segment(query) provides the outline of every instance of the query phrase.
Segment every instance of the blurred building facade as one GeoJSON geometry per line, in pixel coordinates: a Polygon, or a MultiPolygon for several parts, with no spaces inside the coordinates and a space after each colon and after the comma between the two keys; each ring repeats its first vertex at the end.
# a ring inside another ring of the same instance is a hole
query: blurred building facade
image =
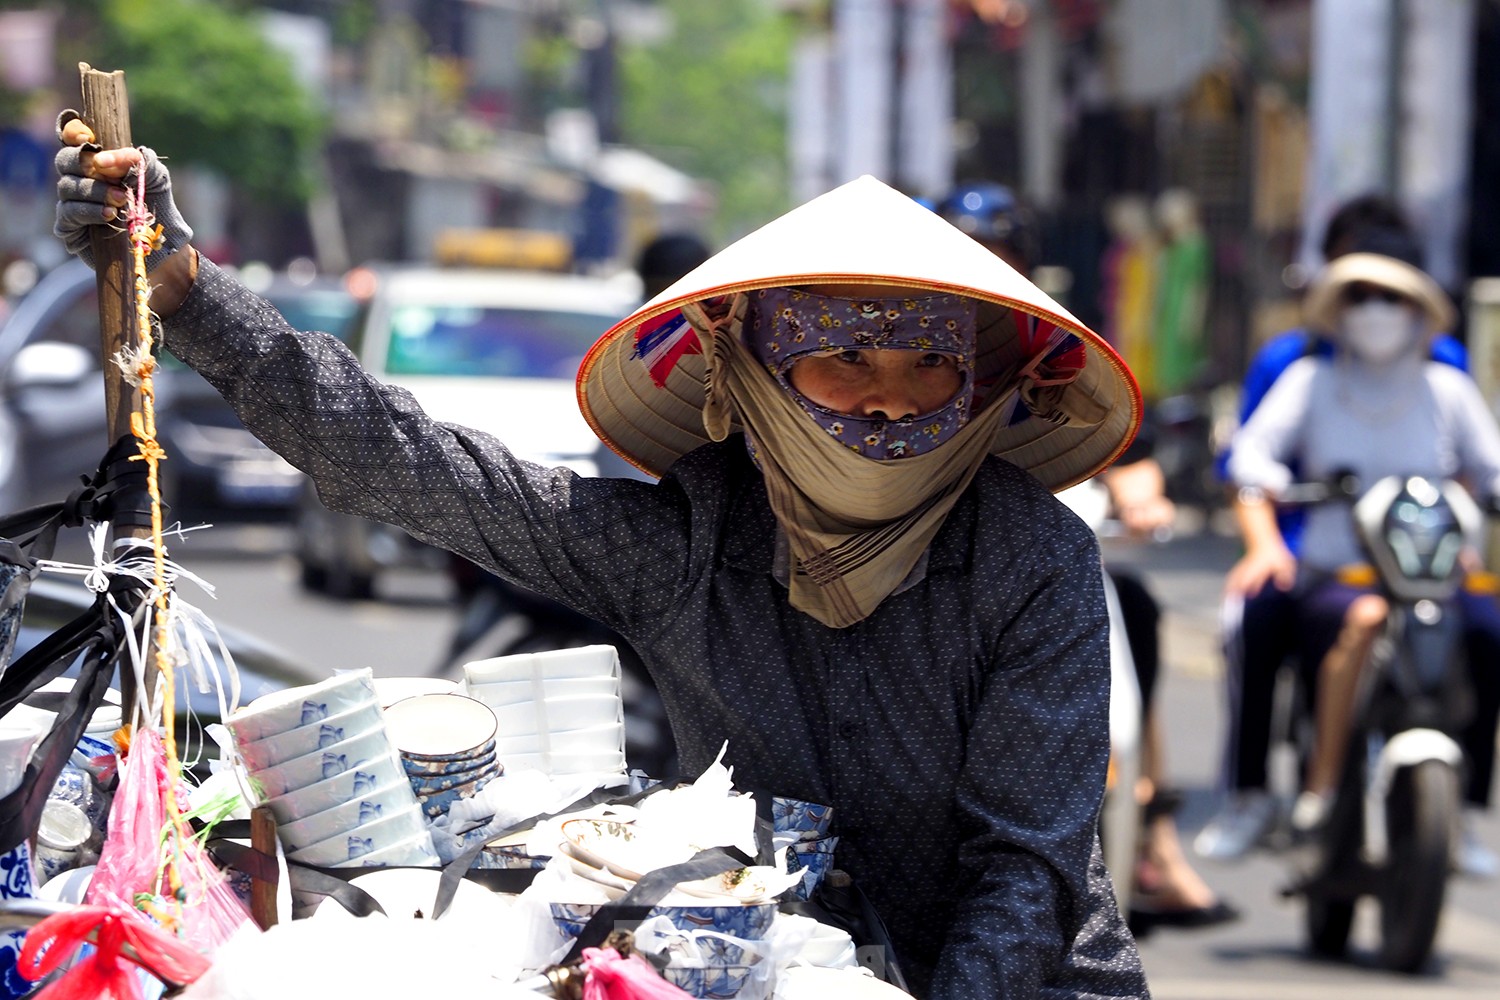
{"type": "MultiPolygon", "coordinates": [[[[1259,339],[1296,321],[1296,300],[1332,203],[1371,189],[1400,197],[1426,234],[1431,268],[1461,298],[1468,278],[1500,271],[1500,75],[1486,70],[1500,53],[1500,6],[1490,0],[750,0],[783,11],[800,25],[788,83],[791,201],[801,201],[861,173],[874,173],[916,196],[938,198],[960,180],[995,180],[1016,188],[1037,212],[1045,280],[1079,317],[1100,329],[1159,329],[1158,304],[1144,302],[1142,275],[1173,271],[1177,343],[1195,343],[1196,355],[1164,376],[1163,391],[1235,379],[1259,339]]],[[[323,97],[332,125],[320,194],[306,211],[269,212],[207,178],[182,172],[201,240],[240,260],[314,256],[330,269],[368,260],[427,260],[465,231],[485,231],[474,246],[507,247],[495,231],[543,231],[568,237],[583,267],[618,267],[658,230],[699,229],[713,209],[713,188],[617,139],[616,49],[666,31],[661,0],[267,0],[259,5],[264,35],[289,55],[310,92],[323,97]]],[[[0,255],[46,251],[51,198],[49,121],[30,121],[0,131],[0,255]]],[[[71,90],[53,55],[57,16],[40,0],[36,10],[0,11],[0,73],[8,86],[71,90]]]]}
{"type": "Polygon", "coordinates": [[[997,180],[1021,192],[1040,219],[1043,261],[1071,279],[1053,286],[1078,316],[1101,330],[1141,324],[1140,268],[1157,268],[1158,302],[1147,317],[1158,333],[1177,323],[1171,350],[1191,357],[1135,359],[1143,370],[1160,372],[1162,394],[1235,380],[1258,341],[1297,322],[1299,291],[1317,260],[1323,225],[1337,201],[1375,191],[1400,200],[1424,235],[1429,268],[1461,299],[1468,277],[1500,270],[1496,176],[1500,162],[1500,76],[1485,70],[1499,53],[1500,7],[1484,0],[834,0],[797,4],[808,24],[794,84],[793,174],[804,197],[864,171],[875,173],[917,196],[936,197],[958,180],[997,180]],[[1184,283],[1198,279],[1194,253],[1207,256],[1198,320],[1182,310],[1184,283]],[[1184,238],[1184,206],[1190,206],[1201,243],[1184,238]],[[1122,236],[1109,223],[1135,219],[1136,235],[1122,236]]]}

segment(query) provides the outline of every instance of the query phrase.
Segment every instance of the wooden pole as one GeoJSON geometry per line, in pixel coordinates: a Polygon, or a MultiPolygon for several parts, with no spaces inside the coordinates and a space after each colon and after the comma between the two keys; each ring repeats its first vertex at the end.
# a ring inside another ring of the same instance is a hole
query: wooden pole
{"type": "MultiPolygon", "coordinates": [[[[91,237],[97,280],[101,342],[101,364],[105,387],[108,446],[131,432],[131,414],[140,411],[143,399],[139,388],[128,384],[113,359],[120,350],[136,345],[139,339],[134,320],[134,278],[128,235],[121,224],[115,233],[102,226],[94,227],[91,237]]],[[[84,121],[93,131],[97,141],[105,150],[133,146],[124,71],[103,72],[79,62],[84,121]]],[[[138,702],[148,703],[157,678],[154,656],[149,648],[144,655],[145,687],[138,693],[122,674],[123,717],[128,723],[138,702]]],[[[124,537],[150,538],[149,528],[125,529],[124,537]]]]}
{"type": "MultiPolygon", "coordinates": [[[[275,881],[252,873],[251,892],[251,917],[262,930],[267,930],[276,925],[278,919],[276,898],[277,894],[277,885],[275,881]]],[[[274,815],[266,805],[254,807],[251,813],[251,845],[253,849],[268,858],[274,866],[277,855],[277,825],[274,815]]]]}

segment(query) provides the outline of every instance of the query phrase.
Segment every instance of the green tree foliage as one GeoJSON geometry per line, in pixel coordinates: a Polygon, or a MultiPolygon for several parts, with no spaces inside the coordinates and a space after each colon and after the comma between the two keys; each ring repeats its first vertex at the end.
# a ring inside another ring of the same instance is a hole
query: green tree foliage
{"type": "Polygon", "coordinates": [[[195,164],[215,170],[254,196],[283,201],[303,200],[313,187],[309,164],[325,128],[324,118],[294,76],[288,59],[265,42],[253,21],[209,0],[104,0],[96,44],[79,57],[100,69],[124,69],[130,99],[132,137],[169,154],[174,162],[195,164]]]}
{"type": "Polygon", "coordinates": [[[624,48],[621,54],[621,131],[625,142],[645,147],[686,172],[713,182],[720,192],[715,236],[721,239],[736,237],[774,217],[787,207],[786,88],[795,24],[764,0],[660,0],[675,22],[671,35],[655,45],[624,48]]]}

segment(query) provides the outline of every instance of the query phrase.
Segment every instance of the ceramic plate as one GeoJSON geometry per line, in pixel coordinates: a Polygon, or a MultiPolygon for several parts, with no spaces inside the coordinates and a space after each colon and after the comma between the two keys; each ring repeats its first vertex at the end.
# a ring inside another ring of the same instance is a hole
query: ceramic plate
{"type": "Polygon", "coordinates": [[[683,845],[645,843],[640,839],[633,824],[610,820],[576,819],[566,821],[560,826],[565,840],[573,849],[572,856],[631,880],[639,880],[643,873],[689,860],[695,852],[693,848],[683,845]]]}
{"type": "Polygon", "coordinates": [[[732,901],[749,904],[769,901],[772,891],[767,882],[765,873],[778,871],[773,868],[748,867],[731,870],[703,880],[679,883],[676,888],[682,892],[712,900],[732,901]]]}

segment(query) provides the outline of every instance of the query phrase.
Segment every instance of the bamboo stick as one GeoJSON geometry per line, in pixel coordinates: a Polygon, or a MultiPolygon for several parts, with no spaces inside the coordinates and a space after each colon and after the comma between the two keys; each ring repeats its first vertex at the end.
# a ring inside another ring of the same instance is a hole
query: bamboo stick
{"type": "MultiPolygon", "coordinates": [[[[252,873],[250,909],[252,918],[262,930],[268,930],[278,922],[277,905],[277,885],[275,881],[260,878],[258,874],[252,873]]],[[[251,813],[251,848],[274,861],[277,856],[277,828],[276,821],[270,809],[263,805],[254,808],[251,813]]]]}
{"type": "MultiPolygon", "coordinates": [[[[101,364],[104,381],[108,439],[106,447],[131,432],[131,414],[142,408],[141,389],[130,385],[112,359],[118,352],[139,342],[134,322],[134,284],[129,242],[123,226],[113,233],[106,227],[93,227],[92,240],[97,280],[101,342],[101,364]]],[[[84,121],[93,131],[97,142],[106,149],[133,146],[124,71],[96,71],[88,63],[79,62],[84,121]]],[[[143,690],[137,692],[122,674],[121,682],[124,720],[131,721],[136,704],[148,704],[157,679],[156,659],[149,649],[144,657],[145,683],[143,690]]],[[[148,528],[132,528],[123,530],[123,537],[150,538],[148,528]]]]}

